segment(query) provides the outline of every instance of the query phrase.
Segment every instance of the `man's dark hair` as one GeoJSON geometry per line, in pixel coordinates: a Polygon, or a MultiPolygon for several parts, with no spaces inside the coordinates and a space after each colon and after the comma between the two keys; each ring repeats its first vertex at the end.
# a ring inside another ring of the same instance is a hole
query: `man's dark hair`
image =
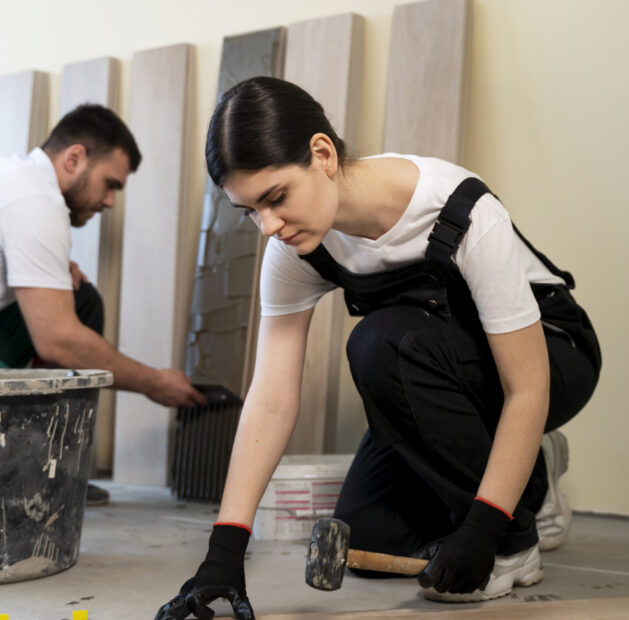
{"type": "Polygon", "coordinates": [[[346,158],[344,142],[333,129],[321,105],[306,92],[295,84],[271,77],[255,77],[239,83],[226,92],[219,101],[211,119],[206,142],[206,161],[209,174],[215,184],[221,186],[229,174],[235,170],[255,170],[270,166],[281,166],[291,164],[307,166],[311,163],[310,139],[316,133],[321,132],[327,135],[335,146],[341,168],[346,158]]]}
{"type": "Polygon", "coordinates": [[[74,144],[80,144],[84,146],[88,157],[96,159],[106,156],[115,148],[120,148],[126,153],[129,159],[131,172],[135,172],[140,164],[142,157],[133,135],[123,121],[111,110],[103,106],[95,104],[82,104],[65,115],[54,128],[41,148],[51,154],[55,154],[74,144]]]}

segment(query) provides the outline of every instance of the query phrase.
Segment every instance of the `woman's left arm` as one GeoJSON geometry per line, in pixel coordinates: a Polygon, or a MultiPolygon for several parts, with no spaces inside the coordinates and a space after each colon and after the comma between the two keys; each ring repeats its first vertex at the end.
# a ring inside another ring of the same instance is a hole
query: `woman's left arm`
{"type": "Polygon", "coordinates": [[[494,559],[509,522],[509,513],[513,512],[528,481],[538,454],[548,412],[550,383],[548,352],[541,324],[538,320],[530,326],[510,333],[487,335],[498,370],[504,393],[504,403],[487,465],[477,492],[478,500],[474,501],[464,522],[458,530],[441,540],[431,550],[431,560],[419,577],[419,582],[424,588],[433,587],[439,592],[462,593],[485,587],[494,563],[494,559]]]}
{"type": "Polygon", "coordinates": [[[492,502],[508,512],[513,512],[526,486],[538,454],[548,412],[550,385],[550,374],[547,347],[541,323],[537,322],[527,327],[513,332],[501,334],[487,334],[488,340],[499,374],[504,394],[504,403],[488,463],[477,494],[484,499],[492,502]]]}

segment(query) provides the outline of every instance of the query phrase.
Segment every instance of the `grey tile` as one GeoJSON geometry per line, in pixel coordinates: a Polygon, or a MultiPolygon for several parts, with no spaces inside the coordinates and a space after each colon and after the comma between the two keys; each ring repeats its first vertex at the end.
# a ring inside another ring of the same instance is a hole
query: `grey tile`
{"type": "MultiPolygon", "coordinates": [[[[216,189],[208,178],[205,194],[197,263],[197,278],[195,282],[192,306],[193,313],[200,313],[212,309],[223,309],[228,301],[241,307],[234,317],[240,323],[239,315],[249,320],[254,279],[257,271],[256,262],[258,243],[258,232],[252,221],[242,217],[241,209],[234,209],[222,191],[216,189]]],[[[256,76],[281,76],[283,63],[285,31],[282,27],[224,38],[219,76],[218,97],[239,81],[256,76]]],[[[223,347],[214,351],[225,370],[217,375],[214,369],[203,366],[212,356],[191,354],[187,356],[186,372],[193,377],[213,376],[217,382],[239,392],[245,367],[246,347],[241,346],[241,329],[231,329],[231,340],[226,334],[223,315],[217,312],[204,316],[204,328],[210,332],[221,331],[221,337],[214,340],[214,345],[223,347]]]]}

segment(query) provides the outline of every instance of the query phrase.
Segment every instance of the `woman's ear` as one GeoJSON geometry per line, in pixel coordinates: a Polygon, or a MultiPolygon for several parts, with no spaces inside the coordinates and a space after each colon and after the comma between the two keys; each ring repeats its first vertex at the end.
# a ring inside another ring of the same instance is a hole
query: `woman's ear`
{"type": "Polygon", "coordinates": [[[336,174],[338,169],[338,157],[336,149],[331,139],[325,133],[316,133],[311,137],[310,146],[312,157],[312,161],[316,163],[326,173],[329,178],[333,178],[336,174]]]}

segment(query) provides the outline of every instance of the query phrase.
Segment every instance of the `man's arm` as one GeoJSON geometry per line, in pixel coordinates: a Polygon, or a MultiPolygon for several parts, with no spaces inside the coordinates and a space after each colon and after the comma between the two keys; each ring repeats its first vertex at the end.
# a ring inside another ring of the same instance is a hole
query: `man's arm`
{"type": "Polygon", "coordinates": [[[201,394],[193,388],[187,376],[180,371],[171,369],[155,369],[121,354],[94,331],[81,323],[75,313],[73,291],[53,289],[16,287],[16,298],[38,355],[47,362],[66,368],[97,368],[111,371],[114,375],[114,388],[143,393],[152,400],[166,406],[193,406],[197,403],[202,404],[206,401],[201,394]]]}

